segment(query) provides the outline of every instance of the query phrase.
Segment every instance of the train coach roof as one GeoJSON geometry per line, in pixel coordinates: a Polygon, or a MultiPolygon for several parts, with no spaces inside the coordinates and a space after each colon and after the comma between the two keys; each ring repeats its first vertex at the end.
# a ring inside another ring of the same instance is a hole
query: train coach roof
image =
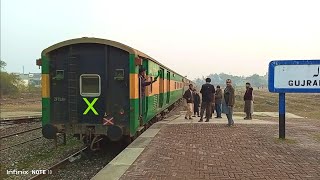
{"type": "Polygon", "coordinates": [[[56,49],[66,46],[74,44],[92,43],[109,45],[126,51],[130,53],[131,54],[139,54],[137,50],[121,43],[115,41],[103,39],[98,38],[94,38],[82,37],[84,38],[79,38],[67,40],[53,45],[47,48],[42,51],[42,55],[44,55],[56,49]]]}
{"type": "Polygon", "coordinates": [[[134,54],[137,56],[143,57],[149,59],[162,66],[167,68],[172,72],[178,75],[180,75],[179,74],[165,66],[159,62],[149,56],[145,54],[140,51],[121,43],[115,41],[104,39],[99,38],[83,37],[84,38],[79,38],[67,40],[53,45],[43,50],[41,54],[44,55],[56,49],[66,46],[74,44],[90,43],[103,44],[112,46],[126,51],[130,53],[130,54],[134,54]]]}

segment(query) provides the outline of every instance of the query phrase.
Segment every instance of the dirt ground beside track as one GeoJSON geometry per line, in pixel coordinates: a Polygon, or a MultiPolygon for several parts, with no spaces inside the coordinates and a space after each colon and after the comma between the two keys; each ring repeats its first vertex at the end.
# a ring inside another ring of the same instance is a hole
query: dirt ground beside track
{"type": "Polygon", "coordinates": [[[0,108],[1,112],[7,112],[26,111],[37,112],[41,112],[42,105],[41,104],[41,94],[25,94],[15,98],[9,97],[2,97],[0,101],[0,108]]]}

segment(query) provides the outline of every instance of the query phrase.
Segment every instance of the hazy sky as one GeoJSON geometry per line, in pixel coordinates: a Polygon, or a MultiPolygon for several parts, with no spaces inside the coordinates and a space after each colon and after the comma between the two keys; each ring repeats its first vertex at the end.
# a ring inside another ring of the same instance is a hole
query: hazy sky
{"type": "Polygon", "coordinates": [[[114,0],[1,0],[1,59],[7,62],[6,71],[22,72],[23,64],[26,72],[41,72],[35,64],[35,60],[40,57],[41,51],[51,45],[67,39],[82,37],[96,37],[114,40],[126,44],[147,54],[181,74],[193,78],[221,72],[230,73],[237,75],[266,74],[269,60],[278,59],[320,59],[320,1],[298,0],[270,0],[260,1],[254,0],[250,1],[246,0],[193,1],[163,0],[159,1],[143,0],[130,0],[126,1],[114,0]]]}

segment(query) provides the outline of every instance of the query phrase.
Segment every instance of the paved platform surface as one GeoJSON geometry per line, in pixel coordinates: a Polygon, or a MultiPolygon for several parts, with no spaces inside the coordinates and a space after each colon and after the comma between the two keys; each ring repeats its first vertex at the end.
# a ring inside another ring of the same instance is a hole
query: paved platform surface
{"type": "MultiPolygon", "coordinates": [[[[254,115],[261,116],[275,117],[279,117],[279,112],[254,112],[254,115]]],[[[286,112],[286,118],[294,118],[296,119],[305,118],[291,113],[286,112]]]]}
{"type": "Polygon", "coordinates": [[[1,112],[0,118],[3,120],[10,119],[14,119],[22,117],[40,117],[42,114],[42,112],[38,112],[22,111],[18,111],[14,112],[1,112]]]}
{"type": "Polygon", "coordinates": [[[309,123],[304,121],[298,121],[294,123],[288,123],[287,128],[287,134],[288,140],[284,141],[278,140],[278,124],[276,120],[243,120],[243,116],[235,116],[235,127],[229,127],[225,126],[227,121],[225,118],[217,120],[215,119],[208,123],[204,122],[200,123],[197,122],[198,118],[194,120],[185,120],[183,115],[181,116],[174,116],[164,121],[158,122],[151,127],[127,148],[124,152],[120,154],[92,179],[120,179],[124,180],[143,179],[149,180],[154,179],[248,179],[320,179],[320,123],[309,123]]]}

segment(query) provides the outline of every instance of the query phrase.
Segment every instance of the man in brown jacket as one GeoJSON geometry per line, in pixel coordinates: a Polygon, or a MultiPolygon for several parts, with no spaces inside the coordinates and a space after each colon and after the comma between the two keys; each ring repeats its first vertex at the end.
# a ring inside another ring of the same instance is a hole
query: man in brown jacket
{"type": "Polygon", "coordinates": [[[227,117],[228,121],[228,126],[233,126],[234,123],[233,118],[233,109],[235,102],[235,91],[233,87],[232,86],[232,81],[229,79],[227,79],[226,82],[226,87],[224,91],[224,97],[226,108],[225,106],[224,111],[227,117]]]}
{"type": "Polygon", "coordinates": [[[222,89],[221,91],[219,84],[216,89],[215,96],[215,108],[217,115],[215,118],[223,118],[221,117],[221,113],[222,97],[222,89]]]}

